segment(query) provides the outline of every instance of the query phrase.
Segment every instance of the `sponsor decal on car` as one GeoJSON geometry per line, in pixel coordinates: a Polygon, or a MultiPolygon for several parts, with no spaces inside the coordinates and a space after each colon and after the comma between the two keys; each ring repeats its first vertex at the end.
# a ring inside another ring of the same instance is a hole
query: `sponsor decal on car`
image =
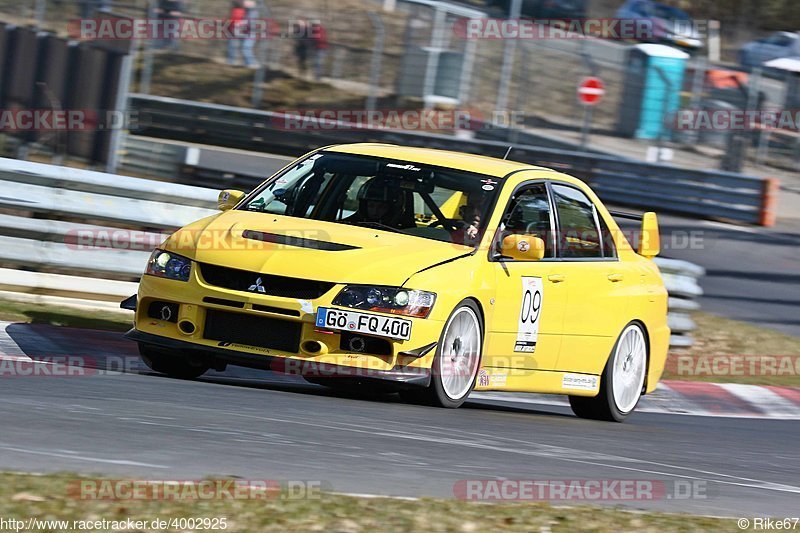
{"type": "Polygon", "coordinates": [[[520,313],[518,323],[517,336],[514,349],[515,352],[526,352],[531,353],[535,352],[539,329],[539,319],[541,314],[543,298],[543,286],[541,277],[522,277],[522,295],[520,313]]]}
{"type": "Polygon", "coordinates": [[[503,372],[494,372],[489,377],[489,385],[501,387],[506,385],[507,381],[507,373],[503,372]]]}
{"type": "Polygon", "coordinates": [[[563,375],[562,380],[562,389],[582,390],[593,391],[597,389],[598,385],[598,376],[596,376],[581,374],[568,373],[563,375]]]}
{"type": "Polygon", "coordinates": [[[271,350],[261,347],[241,344],[229,342],[222,341],[217,343],[219,347],[231,348],[251,350],[269,354],[271,350]]]}

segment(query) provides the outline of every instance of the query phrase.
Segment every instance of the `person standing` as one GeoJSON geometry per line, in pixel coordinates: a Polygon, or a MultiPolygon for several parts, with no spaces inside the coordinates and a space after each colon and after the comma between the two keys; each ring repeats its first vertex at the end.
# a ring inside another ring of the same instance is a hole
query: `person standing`
{"type": "Polygon", "coordinates": [[[168,25],[175,25],[175,23],[169,21],[176,21],[179,27],[184,9],[183,0],[158,0],[158,4],[155,11],[156,15],[159,20],[162,34],[158,48],[168,48],[172,50],[178,50],[179,46],[178,39],[173,32],[166,32],[164,28],[168,25]]]}
{"type": "Polygon", "coordinates": [[[227,49],[227,60],[228,64],[235,65],[239,63],[239,55],[240,49],[246,66],[253,68],[258,67],[258,62],[255,57],[254,53],[254,49],[256,37],[254,33],[254,27],[253,22],[258,16],[254,0],[233,0],[229,17],[234,35],[228,40],[227,49]]]}
{"type": "Polygon", "coordinates": [[[326,30],[320,21],[314,21],[311,25],[310,38],[315,57],[314,56],[315,64],[314,62],[315,79],[319,81],[321,79],[325,60],[329,46],[326,30]]]}
{"type": "Polygon", "coordinates": [[[309,45],[308,33],[309,29],[308,23],[305,20],[299,19],[294,24],[293,36],[295,40],[294,46],[294,50],[300,72],[305,76],[307,69],[307,61],[309,45]]]}
{"type": "Polygon", "coordinates": [[[246,35],[242,40],[242,53],[246,66],[256,69],[259,65],[254,53],[254,49],[256,41],[255,28],[254,22],[258,17],[258,12],[254,0],[244,0],[243,4],[244,12],[244,30],[246,35]]]}

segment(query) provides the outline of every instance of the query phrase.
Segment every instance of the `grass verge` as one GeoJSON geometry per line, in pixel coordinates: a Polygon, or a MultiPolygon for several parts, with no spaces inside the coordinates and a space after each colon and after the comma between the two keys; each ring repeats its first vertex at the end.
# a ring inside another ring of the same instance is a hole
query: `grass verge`
{"type": "Polygon", "coordinates": [[[800,338],[770,329],[697,311],[692,317],[698,326],[694,333],[695,343],[691,348],[671,351],[667,363],[667,368],[662,379],[790,386],[800,387],[800,338]],[[692,356],[692,364],[680,366],[679,357],[692,356]],[[746,356],[762,356],[765,364],[750,365],[755,359],[746,356]],[[744,359],[743,368],[737,369],[732,362],[744,359]],[[740,375],[753,373],[751,368],[755,369],[755,375],[740,375]],[[718,370],[712,365],[718,362],[718,370]],[[773,362],[775,371],[771,372],[773,362]]]}
{"type": "MultiPolygon", "coordinates": [[[[318,498],[253,500],[159,501],[129,500],[79,500],[69,490],[69,486],[80,478],[73,474],[33,475],[0,473],[0,515],[5,519],[25,520],[33,516],[43,520],[144,521],[151,525],[154,519],[170,520],[176,518],[226,518],[226,532],[279,531],[335,531],[340,532],[381,531],[570,531],[737,531],[735,519],[722,519],[673,514],[631,512],[609,507],[556,507],[543,503],[511,503],[485,504],[449,499],[426,499],[416,500],[354,497],[322,493],[318,498]]],[[[128,531],[156,531],[151,526],[128,531]]]]}
{"type": "Polygon", "coordinates": [[[117,331],[126,331],[131,328],[132,317],[116,312],[74,307],[56,306],[43,303],[23,302],[4,299],[0,299],[0,320],[13,322],[38,323],[60,326],[117,331]]]}

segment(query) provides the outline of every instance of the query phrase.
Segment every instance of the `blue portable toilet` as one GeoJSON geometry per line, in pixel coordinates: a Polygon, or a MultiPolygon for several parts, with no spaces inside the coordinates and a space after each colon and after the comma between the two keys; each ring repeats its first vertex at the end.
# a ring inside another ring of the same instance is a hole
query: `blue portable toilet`
{"type": "Polygon", "coordinates": [[[665,124],[665,118],[672,117],[679,108],[680,97],[687,60],[690,56],[686,53],[673,47],[657,44],[641,44],[629,48],[625,81],[619,115],[618,132],[625,136],[646,139],[656,139],[669,133],[665,124]]]}

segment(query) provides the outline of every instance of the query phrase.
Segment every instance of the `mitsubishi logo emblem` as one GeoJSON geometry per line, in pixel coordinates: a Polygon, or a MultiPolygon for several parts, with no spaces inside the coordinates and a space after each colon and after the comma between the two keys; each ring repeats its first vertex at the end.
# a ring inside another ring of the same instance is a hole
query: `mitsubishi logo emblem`
{"type": "Polygon", "coordinates": [[[261,277],[258,277],[255,282],[255,284],[251,285],[247,290],[251,292],[267,293],[266,292],[265,288],[262,284],[263,282],[261,277]]]}

